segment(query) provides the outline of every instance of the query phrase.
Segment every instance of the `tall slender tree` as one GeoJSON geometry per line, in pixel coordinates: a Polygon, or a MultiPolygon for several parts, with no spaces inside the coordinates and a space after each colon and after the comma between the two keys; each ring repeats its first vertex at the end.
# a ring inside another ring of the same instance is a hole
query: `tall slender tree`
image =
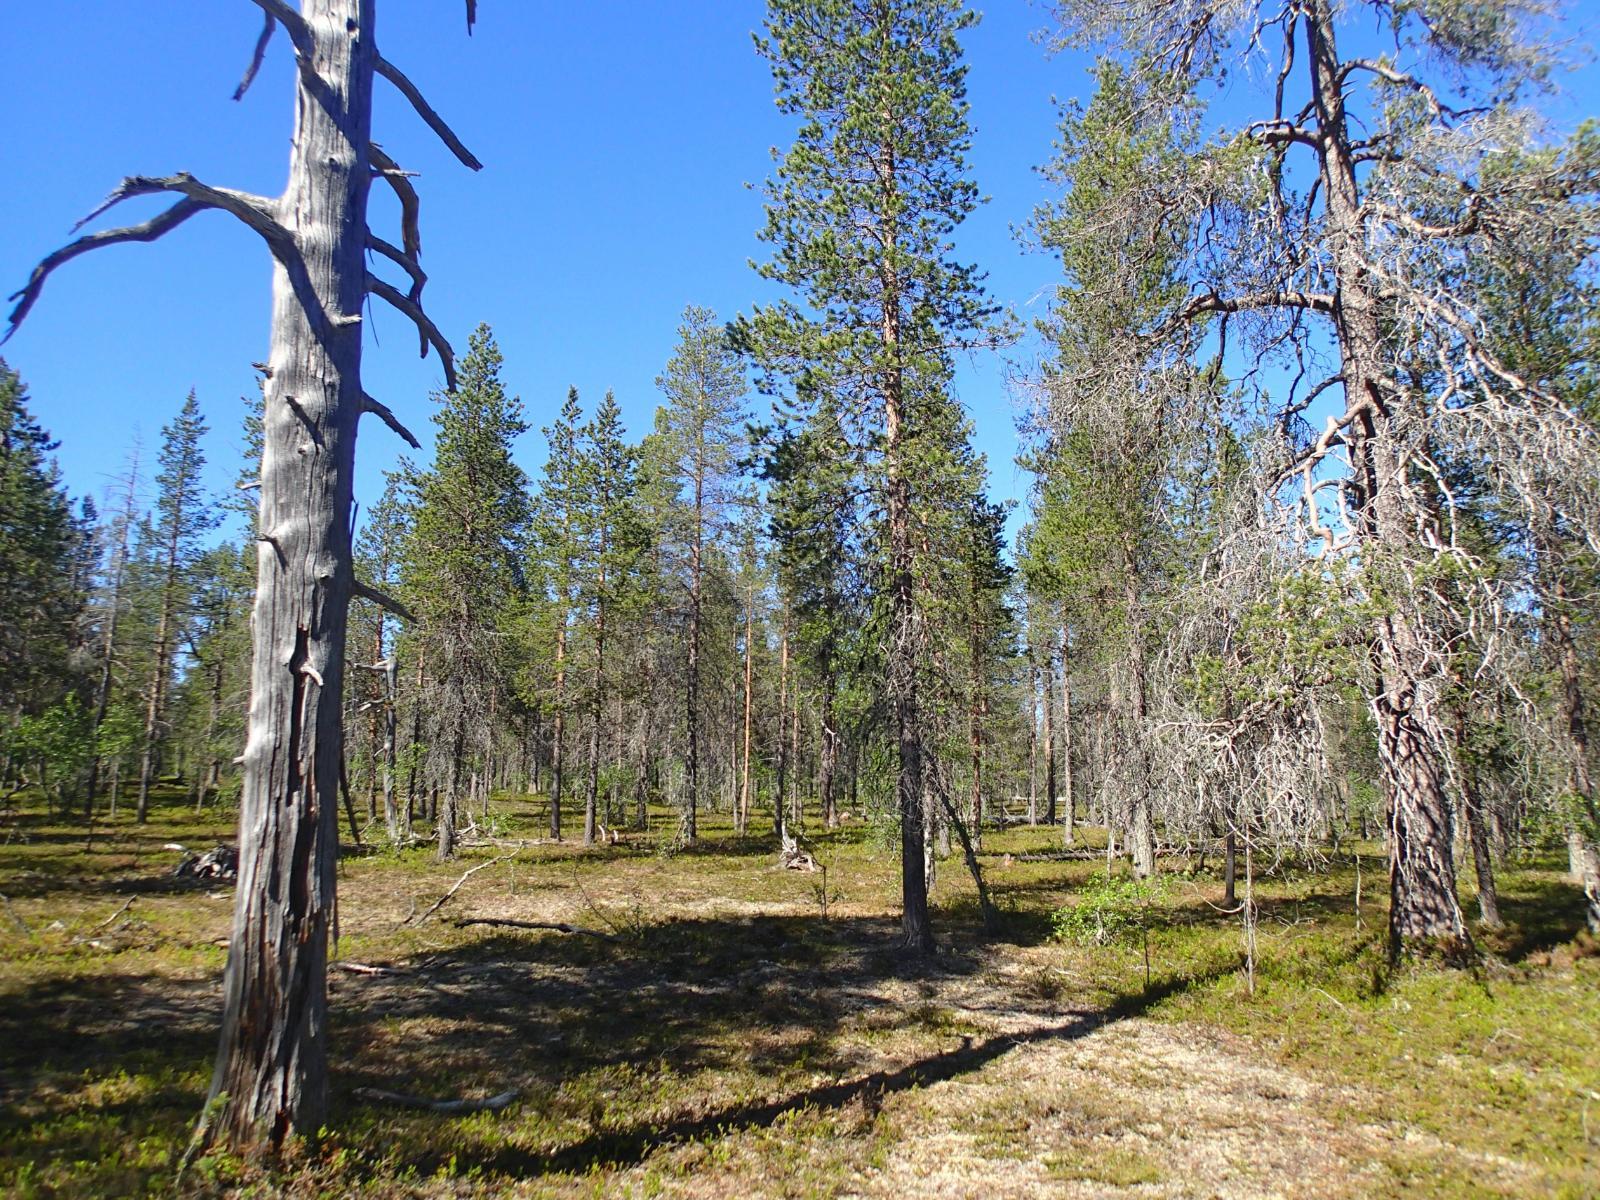
{"type": "Polygon", "coordinates": [[[579,545],[582,507],[585,501],[585,485],[579,465],[579,442],[582,414],[577,388],[571,387],[555,421],[543,430],[548,449],[533,519],[535,553],[548,594],[544,613],[553,626],[553,683],[546,703],[552,722],[550,754],[549,837],[558,840],[562,837],[562,803],[565,784],[569,705],[569,641],[577,603],[576,591],[581,564],[579,545]]]}
{"type": "Polygon", "coordinates": [[[141,824],[147,819],[149,794],[159,759],[178,645],[185,635],[188,616],[190,575],[202,553],[200,539],[218,524],[217,512],[205,495],[201,477],[206,459],[200,443],[207,429],[192,389],[174,420],[163,428],[158,463],[154,532],[157,543],[157,611],[154,652],[145,686],[145,712],[136,818],[141,824]]]}
{"type": "Polygon", "coordinates": [[[697,837],[697,813],[701,788],[701,685],[705,590],[705,558],[708,547],[726,534],[743,431],[745,386],[743,365],[712,310],[691,306],[685,310],[678,333],[679,343],[656,385],[667,398],[664,427],[687,527],[684,532],[688,569],[687,656],[684,692],[687,749],[683,832],[690,843],[697,837]]]}
{"type": "Polygon", "coordinates": [[[946,384],[951,351],[981,334],[994,311],[985,301],[977,271],[952,259],[949,238],[979,201],[964,159],[971,138],[959,37],[978,17],[955,0],[769,0],[766,37],[757,37],[758,49],[772,64],[780,110],[801,120],[795,140],[768,186],[767,223],[762,236],[774,249],[761,274],[796,291],[798,302],[779,303],[739,322],[739,343],[754,355],[767,381],[794,380],[823,364],[858,420],[873,412],[886,561],[881,590],[888,599],[886,660],[896,746],[897,800],[900,814],[904,945],[921,954],[933,949],[924,860],[924,734],[918,683],[924,651],[914,580],[917,394],[946,384]]]}

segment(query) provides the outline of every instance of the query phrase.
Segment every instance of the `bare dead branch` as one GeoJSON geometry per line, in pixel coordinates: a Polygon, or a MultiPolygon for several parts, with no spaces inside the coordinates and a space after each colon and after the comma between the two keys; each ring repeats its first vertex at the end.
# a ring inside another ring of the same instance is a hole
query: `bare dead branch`
{"type": "Polygon", "coordinates": [[[232,97],[236,102],[241,100],[252,84],[264,60],[265,54],[277,25],[277,20],[270,10],[265,13],[263,28],[255,46],[251,60],[243,76],[232,97]]]}
{"type": "Polygon", "coordinates": [[[369,145],[369,158],[376,173],[387,182],[400,202],[402,211],[402,232],[404,252],[413,262],[420,262],[419,198],[415,189],[408,179],[411,173],[406,172],[375,143],[369,145]]]}
{"type": "Polygon", "coordinates": [[[367,291],[383,299],[414,322],[425,339],[422,357],[426,357],[426,344],[431,343],[440,357],[445,373],[448,390],[453,392],[457,386],[453,360],[453,350],[436,326],[419,305],[388,283],[369,274],[367,281],[367,291]]]}
{"type": "Polygon", "coordinates": [[[36,302],[45,280],[59,266],[84,253],[104,246],[133,241],[150,242],[159,239],[207,206],[186,198],[152,218],[139,224],[101,232],[80,238],[47,256],[34,269],[27,284],[7,298],[19,301],[10,314],[7,329],[0,339],[0,346],[9,340],[36,302]]]}
{"type": "Polygon", "coordinates": [[[500,856],[468,869],[443,896],[419,916],[408,919],[401,924],[420,924],[437,911],[454,896],[471,876],[492,866],[515,858],[518,852],[500,856]]]}
{"type": "MultiPolygon", "coordinates": [[[[281,0],[251,0],[271,20],[282,24],[300,56],[309,57],[312,47],[309,29],[300,14],[281,0]]],[[[258,55],[265,51],[264,41],[257,51],[258,55]]],[[[269,31],[264,37],[271,36],[269,31]]]]}
{"type": "Polygon", "coordinates": [[[413,1095],[366,1087],[354,1088],[354,1094],[363,1099],[446,1114],[460,1115],[486,1111],[500,1111],[519,1099],[520,1091],[515,1089],[482,1099],[433,1100],[413,1095]]]}
{"type": "Polygon", "coordinates": [[[355,595],[376,604],[408,622],[415,623],[416,618],[406,606],[386,593],[355,579],[352,583],[352,590],[355,595]]]}
{"type": "Polygon", "coordinates": [[[1191,297],[1176,314],[1175,321],[1186,321],[1207,313],[1232,313],[1284,307],[1327,313],[1332,313],[1334,309],[1333,295],[1287,290],[1273,290],[1226,297],[1210,291],[1191,297]]]}
{"type": "Polygon", "coordinates": [[[414,449],[421,450],[419,440],[398,419],[386,405],[367,394],[363,394],[363,410],[377,416],[393,431],[414,449]]]}
{"type": "Polygon", "coordinates": [[[377,73],[396,87],[411,104],[418,114],[462,164],[475,171],[482,169],[482,164],[464,145],[458,137],[428,103],[419,90],[399,69],[379,55],[375,68],[377,73]]]}
{"type": "Polygon", "coordinates": [[[427,276],[418,263],[406,253],[372,232],[368,231],[367,240],[368,248],[400,266],[412,278],[412,287],[409,294],[413,300],[420,300],[420,294],[427,281],[427,276]]]}

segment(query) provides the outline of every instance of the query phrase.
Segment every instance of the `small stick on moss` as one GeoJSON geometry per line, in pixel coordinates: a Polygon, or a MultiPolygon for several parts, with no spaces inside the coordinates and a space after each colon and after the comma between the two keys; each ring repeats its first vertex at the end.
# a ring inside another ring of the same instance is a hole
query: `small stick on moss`
{"type": "Polygon", "coordinates": [[[521,1091],[514,1089],[483,1099],[434,1100],[417,1096],[373,1088],[359,1087],[353,1090],[357,1097],[376,1102],[392,1104],[447,1114],[468,1114],[483,1111],[498,1111],[507,1107],[518,1099],[521,1091]]]}
{"type": "Polygon", "coordinates": [[[110,925],[131,907],[137,897],[129,897],[129,899],[109,917],[85,932],[94,933],[110,925]]]}

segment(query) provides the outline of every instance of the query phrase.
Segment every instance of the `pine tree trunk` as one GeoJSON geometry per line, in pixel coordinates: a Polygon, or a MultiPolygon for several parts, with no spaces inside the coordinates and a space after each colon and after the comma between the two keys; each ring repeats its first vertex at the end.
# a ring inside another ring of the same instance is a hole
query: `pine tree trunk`
{"type": "Polygon", "coordinates": [[[1138,590],[1136,557],[1133,546],[1125,541],[1123,546],[1125,599],[1128,640],[1127,648],[1129,672],[1127,681],[1130,751],[1133,757],[1131,809],[1128,832],[1128,844],[1135,874],[1143,879],[1154,874],[1156,858],[1151,808],[1152,794],[1149,763],[1144,741],[1147,712],[1147,687],[1143,622],[1138,590]]]}
{"type": "Polygon", "coordinates": [[[702,607],[702,571],[704,516],[704,472],[697,462],[695,478],[694,523],[690,563],[690,606],[685,689],[687,747],[686,766],[686,786],[687,796],[684,814],[684,837],[691,844],[697,839],[697,813],[700,772],[700,717],[699,708],[702,607]]]}
{"type": "Polygon", "coordinates": [[[336,817],[347,606],[352,587],[350,531],[356,427],[364,396],[360,380],[372,83],[375,61],[374,0],[302,0],[309,52],[300,67],[289,184],[274,208],[295,241],[275,262],[272,340],[266,391],[249,735],[245,751],[236,904],[225,979],[222,1031],[210,1097],[222,1107],[216,1119],[231,1145],[279,1147],[290,1134],[315,1136],[327,1117],[327,946],[335,899],[336,817]]]}
{"type": "MultiPolygon", "coordinates": [[[[597,830],[598,777],[600,757],[600,728],[603,698],[606,625],[605,604],[603,599],[596,605],[595,659],[591,677],[590,719],[587,766],[587,781],[583,846],[595,845],[597,830]]],[[[599,588],[602,594],[606,586],[606,575],[602,568],[599,579],[599,588]]]]}
{"type": "Polygon", "coordinates": [[[175,532],[173,544],[168,547],[167,576],[163,585],[162,606],[158,621],[155,658],[147,692],[139,784],[136,806],[136,821],[141,825],[147,821],[149,793],[156,767],[157,739],[165,708],[167,680],[171,670],[172,647],[171,642],[176,598],[175,581],[177,549],[175,532]]]}
{"type": "Polygon", "coordinates": [[[747,600],[744,653],[744,683],[741,774],[736,831],[741,836],[747,833],[750,807],[752,725],[753,705],[753,645],[754,589],[752,584],[747,600]]]}
{"type": "MultiPolygon", "coordinates": [[[[901,824],[902,912],[902,946],[921,955],[933,952],[934,942],[929,911],[925,845],[926,836],[922,732],[917,677],[918,625],[914,594],[911,495],[904,459],[907,435],[902,376],[899,367],[900,318],[898,288],[891,262],[884,262],[883,346],[891,364],[883,382],[889,545],[890,640],[888,650],[888,679],[898,757],[896,790],[901,824]]],[[[884,179],[893,179],[893,149],[886,145],[884,179]]]]}
{"type": "Polygon", "coordinates": [[[829,667],[824,676],[820,715],[821,750],[820,755],[820,782],[819,786],[824,826],[832,830],[839,825],[836,796],[838,752],[837,707],[837,679],[829,667]]]}
{"type": "Polygon", "coordinates": [[[95,744],[85,801],[85,815],[92,815],[102,762],[98,749],[98,735],[108,712],[114,676],[117,631],[122,607],[127,563],[128,539],[134,515],[134,479],[130,471],[125,510],[119,524],[119,539],[113,557],[109,611],[102,639],[100,668],[91,734],[95,744]]]}
{"type": "Polygon", "coordinates": [[[1075,797],[1072,758],[1073,745],[1072,736],[1072,716],[1068,651],[1068,627],[1063,623],[1060,633],[1061,684],[1062,706],[1062,755],[1064,803],[1063,818],[1063,845],[1069,848],[1075,844],[1075,797]]]}
{"type": "Polygon", "coordinates": [[[552,757],[552,781],[549,816],[549,836],[558,842],[562,836],[561,805],[564,780],[565,750],[567,613],[563,611],[557,632],[555,666],[555,706],[552,757]]]}
{"type": "Polygon", "coordinates": [[[789,654],[788,614],[785,610],[783,631],[780,646],[780,688],[777,737],[778,747],[777,777],[774,804],[774,835],[782,842],[787,825],[786,815],[788,763],[788,745],[785,733],[787,711],[789,654]]]}
{"type": "Polygon", "coordinates": [[[1043,702],[1044,706],[1043,743],[1046,802],[1045,823],[1051,827],[1055,824],[1057,817],[1057,781],[1055,751],[1054,698],[1054,673],[1050,655],[1046,653],[1043,669],[1043,702]]]}
{"type": "MultiPolygon", "coordinates": [[[[1408,477],[1383,382],[1381,355],[1383,336],[1374,286],[1363,259],[1366,241],[1362,204],[1345,111],[1341,67],[1334,41],[1332,8],[1327,0],[1311,0],[1305,22],[1312,75],[1312,102],[1320,133],[1321,169],[1337,294],[1334,317],[1348,408],[1361,410],[1348,427],[1350,460],[1355,471],[1365,566],[1383,571],[1386,558],[1401,558],[1416,536],[1402,504],[1408,477]]],[[[1396,956],[1411,943],[1441,942],[1471,946],[1456,895],[1451,808],[1446,795],[1436,739],[1430,737],[1420,714],[1426,655],[1411,615],[1399,609],[1381,614],[1375,623],[1372,651],[1378,687],[1372,706],[1378,727],[1380,765],[1388,812],[1390,871],[1389,953],[1396,956]]]]}

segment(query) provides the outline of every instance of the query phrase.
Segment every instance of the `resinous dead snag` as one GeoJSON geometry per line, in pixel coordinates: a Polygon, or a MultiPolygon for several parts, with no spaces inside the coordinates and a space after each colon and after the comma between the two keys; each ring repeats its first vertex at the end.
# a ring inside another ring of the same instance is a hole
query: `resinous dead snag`
{"type": "MultiPolygon", "coordinates": [[[[454,388],[452,348],[423,308],[416,191],[404,171],[371,139],[374,78],[393,84],[458,160],[473,170],[481,166],[405,73],[381,57],[375,40],[377,0],[302,0],[298,10],[279,0],[252,0],[264,21],[234,98],[245,96],[280,26],[292,44],[296,65],[296,119],[287,187],[275,198],[212,185],[186,173],[128,176],[86,221],[131,198],[169,192],[173,205],[142,223],[85,234],[43,258],[13,300],[7,339],[32,309],[52,271],[82,254],[119,243],[155,241],[204,210],[227,212],[261,237],[274,260],[273,315],[266,379],[251,701],[241,802],[239,883],[224,989],[224,1015],[216,1067],[196,1148],[216,1137],[235,1147],[277,1149],[290,1134],[315,1135],[327,1116],[327,949],[335,914],[336,802],[342,750],[341,709],[348,601],[358,593],[404,615],[400,605],[352,578],[351,527],[356,429],[362,413],[372,413],[415,448],[417,441],[384,404],[366,394],[361,385],[362,311],[369,295],[388,302],[416,325],[422,354],[435,350],[454,388]],[[402,200],[401,245],[395,246],[366,227],[372,180],[381,178],[402,200]],[[404,292],[368,269],[368,251],[404,273],[404,292]]],[[[469,33],[477,5],[466,4],[469,33]]]]}

